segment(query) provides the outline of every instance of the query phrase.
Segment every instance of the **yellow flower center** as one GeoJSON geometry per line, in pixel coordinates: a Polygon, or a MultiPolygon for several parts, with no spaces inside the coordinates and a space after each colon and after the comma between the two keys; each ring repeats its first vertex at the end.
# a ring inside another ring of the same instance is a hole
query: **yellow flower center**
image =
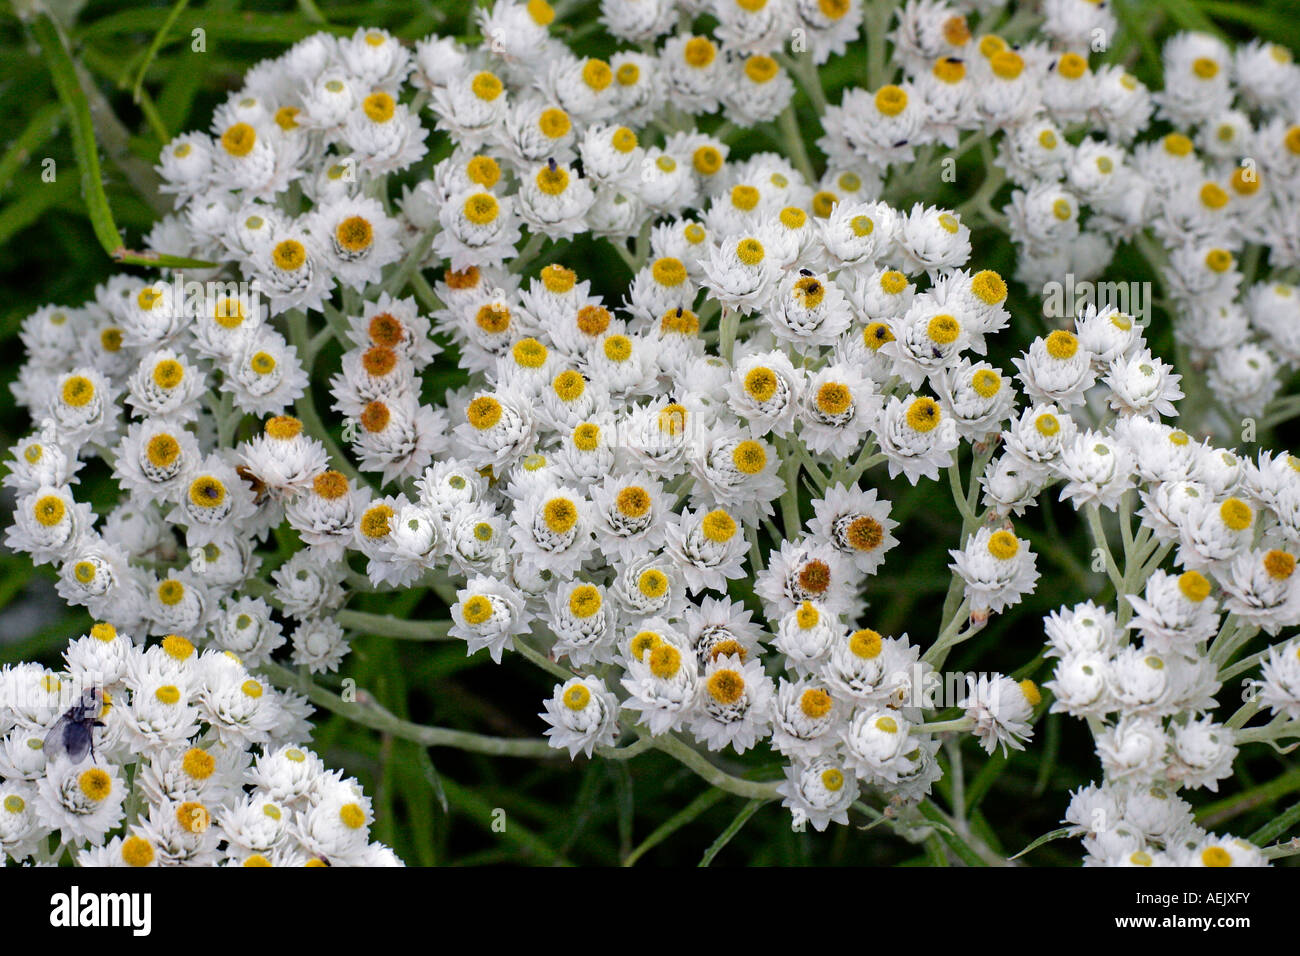
{"type": "Polygon", "coordinates": [[[538,189],[546,195],[555,196],[559,195],[567,189],[570,179],[569,174],[566,168],[558,165],[554,166],[548,165],[541,168],[537,174],[535,179],[538,189]]]}
{"type": "Polygon", "coordinates": [[[674,437],[684,434],[688,413],[686,408],[680,404],[672,403],[665,406],[658,415],[658,428],[661,433],[674,437]]]}
{"type": "Polygon", "coordinates": [[[655,568],[644,570],[637,578],[637,588],[642,595],[651,599],[657,599],[664,596],[667,592],[669,587],[669,579],[663,571],[655,568]]]}
{"type": "Polygon", "coordinates": [[[99,802],[107,798],[112,789],[112,782],[108,773],[98,768],[92,768],[81,773],[78,778],[78,785],[85,797],[94,802],[99,802]]]}
{"type": "Polygon", "coordinates": [[[732,452],[732,461],[736,469],[745,475],[754,475],[760,473],[766,467],[768,458],[765,450],[761,444],[753,440],[746,440],[739,443],[732,452]]]}
{"type": "Polygon", "coordinates": [[[555,18],[555,12],[548,0],[528,0],[526,7],[527,12],[532,20],[539,26],[549,26],[555,18]]]}
{"type": "Polygon", "coordinates": [[[566,498],[557,497],[547,501],[543,509],[543,520],[550,531],[558,535],[567,534],[577,523],[579,515],[577,507],[574,502],[566,498]]]}
{"type": "Polygon", "coordinates": [[[966,69],[962,60],[954,57],[943,57],[936,60],[932,69],[933,76],[942,82],[949,84],[956,84],[963,80],[966,74],[966,69]]]}
{"type": "Polygon", "coordinates": [[[627,154],[631,152],[638,146],[638,139],[635,133],[630,129],[626,127],[619,127],[611,137],[610,143],[616,151],[627,154]]]}
{"type": "Polygon", "coordinates": [[[552,140],[557,140],[567,135],[572,127],[572,123],[568,115],[564,110],[557,108],[548,108],[539,115],[538,126],[544,136],[552,140]]]}
{"type": "Polygon", "coordinates": [[[765,84],[774,78],[779,71],[779,66],[773,58],[765,55],[753,55],[746,60],[744,68],[745,74],[752,83],[759,84],[765,84]]]}
{"type": "Polygon", "coordinates": [[[370,539],[377,539],[385,537],[391,533],[391,522],[395,513],[391,506],[381,503],[372,506],[364,512],[360,523],[360,529],[363,535],[370,539]]]}
{"type": "Polygon", "coordinates": [[[582,684],[575,684],[566,690],[562,697],[564,705],[569,709],[575,711],[581,711],[588,705],[591,696],[588,688],[582,684]]]}
{"type": "Polygon", "coordinates": [[[844,537],[849,546],[858,551],[867,552],[871,551],[878,547],[883,540],[884,532],[883,526],[871,516],[861,515],[850,522],[845,532],[844,537]]]}
{"type": "Polygon", "coordinates": [[[1266,572],[1270,577],[1276,580],[1285,580],[1290,578],[1295,571],[1296,561],[1294,556],[1287,552],[1279,550],[1270,550],[1265,556],[1263,562],[1266,572]]]}
{"type": "Polygon", "coordinates": [[[396,105],[392,96],[385,91],[375,91],[364,99],[362,106],[367,117],[373,122],[381,124],[390,121],[394,115],[396,105]]]}
{"type": "Polygon", "coordinates": [[[1216,210],[1222,208],[1228,203],[1229,199],[1227,192],[1214,182],[1207,182],[1201,187],[1199,195],[1202,203],[1205,207],[1216,210]]]}
{"type": "Polygon", "coordinates": [[[491,396],[479,396],[470,402],[466,410],[466,419],[475,429],[484,430],[490,429],[498,423],[502,416],[503,410],[499,401],[491,396]]]}
{"type": "Polygon", "coordinates": [[[675,287],[680,285],[687,279],[687,272],[682,262],[675,258],[666,257],[657,259],[652,266],[652,276],[657,284],[668,287],[675,287]]]}
{"type": "MultiPolygon", "coordinates": [[[[658,635],[650,634],[655,643],[650,647],[649,664],[652,675],[662,679],[669,679],[677,674],[681,665],[681,653],[674,645],[661,641],[658,635]]],[[[634,639],[633,645],[647,635],[650,632],[644,632],[634,639]]]]}
{"type": "Polygon", "coordinates": [[[650,494],[643,488],[639,486],[629,486],[620,490],[615,499],[615,505],[620,514],[635,519],[644,516],[650,509],[652,502],[650,494]]]}
{"type": "Polygon", "coordinates": [[[782,225],[787,229],[792,231],[802,229],[807,222],[808,216],[804,210],[793,206],[783,208],[778,217],[782,225]]]}
{"type": "Polygon", "coordinates": [[[730,669],[719,669],[710,676],[707,682],[707,688],[711,697],[720,704],[727,706],[737,703],[743,696],[745,689],[745,684],[742,676],[737,671],[730,669]]]}
{"type": "Polygon", "coordinates": [[[575,617],[586,619],[594,615],[602,608],[603,600],[598,589],[591,585],[580,585],[571,592],[568,604],[569,611],[575,617]]]}
{"type": "Polygon", "coordinates": [[[121,851],[123,862],[132,867],[148,867],[153,861],[155,857],[154,847],[145,839],[134,834],[122,842],[121,851]]]}
{"type": "Polygon", "coordinates": [[[734,207],[743,211],[752,211],[758,204],[761,197],[758,189],[750,185],[741,184],[733,187],[730,193],[730,200],[734,207]]]}
{"type": "Polygon", "coordinates": [[[573,444],[580,450],[586,452],[594,451],[598,447],[600,440],[600,427],[593,423],[583,423],[575,428],[573,434],[573,444]]]}
{"type": "Polygon", "coordinates": [[[463,208],[463,214],[470,223],[481,226],[489,224],[496,220],[499,214],[499,205],[497,199],[489,193],[484,192],[472,195],[466,199],[463,208]]]}
{"type": "Polygon", "coordinates": [[[1015,80],[1020,76],[1024,68],[1024,60],[1020,55],[1010,50],[1002,50],[989,57],[989,65],[995,75],[1004,80],[1015,80]]]}
{"type": "Polygon", "coordinates": [[[54,495],[49,495],[39,498],[33,507],[33,514],[37,522],[44,527],[53,527],[58,525],[63,521],[66,514],[66,507],[62,499],[54,495]]]}
{"type": "Polygon", "coordinates": [[[572,270],[560,265],[548,265],[541,270],[541,277],[544,287],[554,295],[562,295],[571,291],[577,283],[577,274],[572,270]]]}
{"type": "Polygon", "coordinates": [[[370,222],[361,216],[351,216],[340,222],[335,231],[335,236],[339,245],[350,252],[360,252],[370,247],[373,241],[373,228],[370,222]]]}
{"type": "Polygon", "coordinates": [[[959,337],[961,330],[960,325],[953,315],[941,314],[933,317],[929,320],[927,327],[927,335],[930,340],[940,346],[952,344],[959,337]]]}
{"type": "Polygon", "coordinates": [[[491,618],[494,610],[491,600],[483,595],[473,595],[466,600],[462,609],[463,616],[468,623],[473,626],[481,625],[491,618]]]}
{"type": "Polygon", "coordinates": [[[552,388],[557,397],[566,403],[574,401],[581,397],[584,393],[586,388],[586,382],[581,374],[573,370],[565,370],[557,375],[552,382],[552,388]]]}
{"type": "Polygon", "coordinates": [[[685,45],[683,53],[684,59],[689,66],[699,69],[707,68],[714,62],[717,52],[715,45],[705,37],[694,36],[685,45]]]}
{"type": "Polygon", "coordinates": [[[870,629],[862,629],[853,633],[850,637],[849,650],[857,657],[861,659],[875,659],[883,650],[883,639],[879,633],[870,629]]]}
{"type": "Polygon", "coordinates": [[[759,366],[750,370],[746,375],[743,381],[743,386],[746,393],[757,402],[763,403],[769,401],[774,395],[777,389],[778,380],[776,374],[769,368],[759,366]]]}
{"type": "Polygon", "coordinates": [[[765,257],[765,250],[762,244],[758,239],[750,237],[740,240],[736,246],[736,255],[739,261],[747,266],[753,267],[759,265],[765,257]]]}
{"type": "Polygon", "coordinates": [[[582,71],[583,82],[592,90],[598,92],[602,91],[609,87],[613,81],[613,72],[608,63],[599,59],[593,58],[587,60],[582,71]]]}
{"type": "Polygon", "coordinates": [[[1083,57],[1074,53],[1066,53],[1058,59],[1057,67],[1058,73],[1067,79],[1074,80],[1083,77],[1088,71],[1088,61],[1083,57]]]}
{"type": "Polygon", "coordinates": [[[1045,342],[1046,351],[1052,358],[1062,361],[1066,361],[1074,358],[1079,348],[1077,337],[1068,331],[1056,330],[1047,336],[1045,342]]]}
{"type": "Polygon", "coordinates": [[[993,533],[989,538],[987,547],[990,554],[999,560],[1009,560],[1015,557],[1019,550],[1020,544],[1015,535],[1005,530],[1000,530],[993,533]]]}
{"type": "Polygon", "coordinates": [[[716,543],[724,543],[732,539],[737,531],[737,525],[735,521],[725,510],[715,509],[704,516],[701,523],[701,530],[705,537],[716,543]]]}
{"type": "Polygon", "coordinates": [[[283,271],[295,271],[304,265],[306,261],[306,250],[302,243],[296,240],[286,239],[278,243],[272,251],[272,258],[275,265],[283,271]]]}
{"type": "Polygon", "coordinates": [[[1251,509],[1246,503],[1235,497],[1229,497],[1220,507],[1220,516],[1224,524],[1229,528],[1235,531],[1243,531],[1251,526],[1253,522],[1253,513],[1251,509]]]}
{"type": "Polygon", "coordinates": [[[181,363],[173,359],[166,359],[157,363],[153,369],[152,378],[153,382],[161,388],[170,390],[180,384],[184,376],[184,368],[181,363]]]}
{"type": "Polygon", "coordinates": [[[1027,701],[1031,707],[1036,707],[1040,704],[1042,699],[1041,694],[1037,686],[1032,680],[1026,679],[1019,682],[1019,686],[1027,701]]]}
{"type": "Polygon", "coordinates": [[[815,402],[819,411],[831,417],[837,417],[846,413],[852,408],[853,401],[851,391],[848,386],[837,382],[828,382],[821,385],[816,393],[815,402]]]}
{"type": "Polygon", "coordinates": [[[807,688],[800,697],[800,709],[805,716],[815,720],[823,718],[831,711],[833,704],[832,698],[826,690],[819,688],[807,688]]]}
{"type": "Polygon", "coordinates": [[[224,502],[226,495],[226,488],[220,480],[213,476],[202,476],[191,482],[188,493],[188,498],[193,505],[203,508],[213,508],[221,506],[224,502]]]}
{"type": "Polygon", "coordinates": [[[918,432],[928,432],[937,427],[941,420],[942,415],[938,403],[929,397],[921,397],[914,400],[908,408],[905,416],[907,424],[914,430],[918,432]]]}
{"type": "Polygon", "coordinates": [[[235,157],[243,157],[249,154],[256,144],[257,135],[253,127],[246,123],[241,123],[232,124],[221,136],[221,145],[228,154],[235,157]]]}
{"type": "Polygon", "coordinates": [[[908,95],[903,89],[895,85],[891,84],[882,87],[875,95],[874,100],[877,110],[884,115],[892,117],[900,114],[906,109],[908,102],[908,95]]]}
{"type": "Polygon", "coordinates": [[[623,362],[628,360],[632,353],[632,344],[630,339],[622,334],[610,335],[605,341],[603,347],[606,358],[614,362],[623,362]]]}
{"type": "Polygon", "coordinates": [[[1001,387],[1001,378],[998,373],[990,369],[981,369],[974,374],[971,381],[972,387],[980,397],[987,399],[997,395],[1001,387]]]}
{"type": "Polygon", "coordinates": [[[1230,867],[1232,863],[1231,855],[1221,847],[1216,846],[1212,846],[1205,849],[1201,854],[1201,860],[1204,866],[1209,867],[1230,867]]]}
{"type": "Polygon", "coordinates": [[[87,405],[94,399],[96,391],[94,384],[88,377],[80,375],[72,375],[65,380],[61,390],[61,396],[64,403],[71,407],[83,407],[87,405]]]}
{"type": "Polygon", "coordinates": [[[839,200],[837,195],[831,192],[823,190],[818,192],[814,195],[811,203],[812,207],[813,215],[818,218],[827,218],[831,213],[839,200]]]}

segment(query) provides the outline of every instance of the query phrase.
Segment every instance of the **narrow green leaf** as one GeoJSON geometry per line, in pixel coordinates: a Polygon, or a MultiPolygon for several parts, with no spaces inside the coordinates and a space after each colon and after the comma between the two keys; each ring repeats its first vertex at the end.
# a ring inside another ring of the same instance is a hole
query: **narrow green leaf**
{"type": "Polygon", "coordinates": [[[748,821],[767,801],[758,799],[754,799],[745,804],[737,815],[723,832],[705,852],[698,867],[708,867],[717,855],[744,826],[748,821]]]}
{"type": "Polygon", "coordinates": [[[159,28],[146,52],[144,59],[140,66],[132,92],[134,101],[139,103],[141,99],[142,88],[146,72],[158,53],[168,33],[188,4],[188,0],[179,0],[173,6],[163,23],[159,28]]]}
{"type": "Polygon", "coordinates": [[[32,21],[31,28],[39,44],[60,100],[68,114],[71,125],[74,149],[81,176],[82,191],[95,235],[107,253],[114,256],[124,251],[124,243],[116,225],[102,185],[103,181],[90,111],[76,74],[75,67],[56,25],[47,13],[41,12],[32,21]]]}
{"type": "Polygon", "coordinates": [[[1040,846],[1058,839],[1070,836],[1072,832],[1072,827],[1063,827],[1058,829],[1051,831],[1039,837],[1009,859],[1013,860],[1018,859],[1040,846]]]}
{"type": "Polygon", "coordinates": [[[634,850],[622,860],[624,866],[631,866],[643,855],[674,832],[692,821],[727,796],[726,791],[711,787],[655,830],[634,850]]]}
{"type": "Polygon", "coordinates": [[[1300,802],[1298,802],[1247,837],[1249,841],[1260,846],[1268,844],[1286,834],[1300,822],[1300,802]]]}

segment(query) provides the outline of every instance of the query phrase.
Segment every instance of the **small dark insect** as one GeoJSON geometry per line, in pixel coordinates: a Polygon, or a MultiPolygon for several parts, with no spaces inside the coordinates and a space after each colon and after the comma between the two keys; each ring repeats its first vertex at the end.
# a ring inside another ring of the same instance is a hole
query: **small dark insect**
{"type": "Polygon", "coordinates": [[[812,276],[813,274],[810,270],[802,267],[799,271],[799,275],[806,277],[812,276]]]}
{"type": "Polygon", "coordinates": [[[557,164],[555,158],[549,158],[548,161],[548,167],[550,172],[554,173],[557,169],[557,164]]]}
{"type": "Polygon", "coordinates": [[[908,139],[903,139],[898,141],[893,144],[894,148],[898,148],[908,145],[908,139]]]}
{"type": "Polygon", "coordinates": [[[96,687],[84,690],[81,699],[59,718],[44,740],[44,749],[48,765],[52,764],[61,756],[65,756],[74,764],[81,762],[89,752],[93,763],[95,759],[93,733],[94,728],[106,726],[98,717],[102,710],[103,698],[102,691],[96,687]]]}

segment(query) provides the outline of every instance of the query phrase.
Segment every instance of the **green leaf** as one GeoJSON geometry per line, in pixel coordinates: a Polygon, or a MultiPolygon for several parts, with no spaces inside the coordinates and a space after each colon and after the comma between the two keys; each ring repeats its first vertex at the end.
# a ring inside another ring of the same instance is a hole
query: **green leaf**
{"type": "Polygon", "coordinates": [[[71,125],[74,149],[81,176],[81,187],[94,232],[107,253],[113,257],[126,251],[103,188],[103,180],[89,107],[77,77],[76,70],[57,26],[47,13],[41,12],[32,21],[31,28],[39,44],[60,100],[68,114],[71,125]]]}
{"type": "Polygon", "coordinates": [[[1062,827],[1045,834],[1037,838],[1023,849],[1009,859],[1013,860],[1018,859],[1023,856],[1042,845],[1071,835],[1073,828],[1069,827],[1062,827]]]}
{"type": "Polygon", "coordinates": [[[104,250],[119,263],[161,268],[209,268],[216,264],[201,260],[152,252],[137,252],[126,249],[103,187],[103,176],[88,102],[77,75],[77,71],[57,26],[47,13],[39,13],[31,25],[61,101],[70,119],[75,153],[80,173],[82,192],[95,234],[104,250]]]}
{"type": "Polygon", "coordinates": [[[622,860],[624,866],[631,866],[643,855],[674,832],[692,821],[727,796],[725,791],[711,787],[680,811],[655,830],[635,849],[622,860]]]}
{"type": "Polygon", "coordinates": [[[158,53],[168,33],[188,4],[189,0],[178,0],[156,33],[139,68],[136,80],[132,92],[134,101],[139,103],[141,99],[142,88],[146,72],[158,53]]]}
{"type": "Polygon", "coordinates": [[[698,867],[708,867],[717,855],[744,826],[748,821],[767,801],[758,799],[754,799],[745,804],[737,815],[728,826],[705,852],[698,867]]]}
{"type": "Polygon", "coordinates": [[[1248,837],[1249,841],[1262,847],[1287,833],[1300,822],[1300,802],[1298,802],[1253,833],[1248,837]]]}

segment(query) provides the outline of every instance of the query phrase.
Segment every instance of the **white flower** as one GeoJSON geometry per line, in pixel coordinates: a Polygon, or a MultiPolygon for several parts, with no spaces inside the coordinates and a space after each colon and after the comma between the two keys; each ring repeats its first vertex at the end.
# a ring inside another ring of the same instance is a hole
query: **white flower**
{"type": "Polygon", "coordinates": [[[1024,749],[1024,740],[1032,736],[1031,718],[1035,707],[1041,702],[1041,695],[1031,680],[1017,682],[1006,676],[981,674],[978,679],[969,676],[967,697],[958,703],[973,722],[972,730],[987,753],[992,754],[1000,743],[1005,754],[1007,746],[1019,750],[1024,749]]]}
{"type": "Polygon", "coordinates": [[[1059,458],[1054,464],[1055,473],[1067,479],[1060,496],[1061,501],[1070,500],[1078,506],[1093,504],[1109,510],[1115,510],[1124,493],[1134,485],[1133,457],[1126,445],[1104,434],[1091,430],[1076,435],[1063,445],[1059,458]]]}
{"type": "Polygon", "coordinates": [[[718,655],[705,665],[699,684],[699,701],[690,724],[691,733],[711,750],[719,750],[729,745],[738,753],[743,753],[769,732],[772,702],[774,694],[771,681],[764,673],[761,661],[755,658],[744,660],[734,655],[718,655]]]}
{"type": "Polygon", "coordinates": [[[910,722],[896,710],[864,708],[858,711],[843,732],[846,762],[861,781],[882,786],[894,783],[910,769],[906,755],[913,747],[910,722]]]}
{"type": "Polygon", "coordinates": [[[528,633],[531,615],[526,612],[523,597],[513,588],[497,579],[478,574],[469,580],[466,587],[456,591],[456,601],[451,610],[453,625],[448,633],[467,642],[467,653],[472,654],[484,648],[488,650],[494,662],[499,663],[503,652],[511,643],[516,635],[528,633]]]}
{"type": "Polygon", "coordinates": [[[540,716],[550,725],[545,732],[551,747],[568,750],[571,758],[575,758],[580,751],[590,757],[597,746],[613,746],[618,736],[618,701],[600,679],[575,677],[560,685],[556,685],[553,696],[545,702],[545,710],[540,716]]]}
{"type": "Polygon", "coordinates": [[[103,766],[80,764],[63,761],[54,766],[48,774],[37,781],[35,812],[42,826],[59,831],[62,840],[73,845],[90,844],[99,847],[104,841],[108,832],[119,824],[124,815],[123,804],[126,794],[126,786],[115,764],[103,766]]]}
{"type": "Polygon", "coordinates": [[[891,396],[874,430],[880,449],[887,457],[890,476],[895,478],[901,473],[914,485],[923,477],[938,479],[939,467],[950,465],[952,452],[960,443],[956,422],[944,414],[938,402],[929,397],[911,395],[906,400],[891,396]]]}
{"type": "Polygon", "coordinates": [[[1036,566],[1036,556],[1013,532],[982,527],[971,536],[962,550],[949,550],[955,562],[949,566],[966,582],[965,595],[973,612],[988,610],[996,613],[1018,603],[1025,594],[1032,593],[1039,576],[1036,566]]]}
{"type": "Polygon", "coordinates": [[[808,527],[814,537],[828,541],[843,553],[861,574],[874,574],[883,562],[886,553],[898,544],[891,532],[899,523],[890,518],[890,502],[878,498],[876,489],[849,488],[839,483],[827,489],[823,498],[813,500],[814,517],[808,527]]]}

